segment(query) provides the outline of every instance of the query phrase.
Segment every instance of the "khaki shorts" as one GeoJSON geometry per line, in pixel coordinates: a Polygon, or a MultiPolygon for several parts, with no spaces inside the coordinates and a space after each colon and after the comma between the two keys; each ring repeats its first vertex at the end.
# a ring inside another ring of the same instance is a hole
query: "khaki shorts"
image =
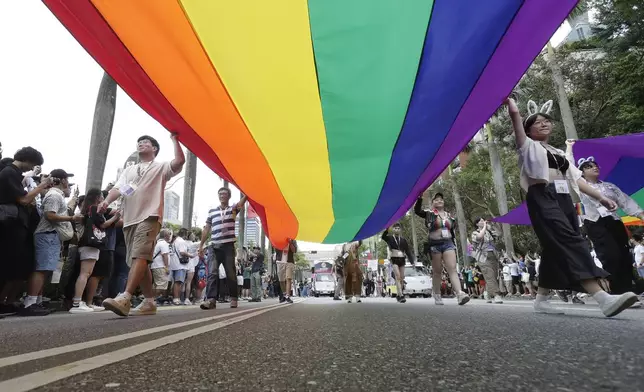
{"type": "Polygon", "coordinates": [[[295,263],[276,263],[277,265],[277,269],[279,281],[283,282],[290,279],[291,281],[293,278],[294,271],[295,267],[295,263]]]}
{"type": "Polygon", "coordinates": [[[168,286],[168,274],[166,268],[156,268],[151,270],[153,279],[153,283],[154,289],[161,290],[166,290],[168,286]]]}
{"type": "Polygon", "coordinates": [[[158,217],[150,217],[140,223],[123,228],[127,251],[126,260],[127,265],[131,266],[133,259],[143,259],[151,263],[153,258],[153,254],[156,242],[156,238],[161,228],[161,225],[158,217]]]}

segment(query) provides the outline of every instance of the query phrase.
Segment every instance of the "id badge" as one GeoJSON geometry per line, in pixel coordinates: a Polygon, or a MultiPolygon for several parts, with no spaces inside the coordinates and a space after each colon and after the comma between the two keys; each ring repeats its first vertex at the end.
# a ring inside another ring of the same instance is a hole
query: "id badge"
{"type": "Polygon", "coordinates": [[[563,180],[554,180],[555,188],[557,193],[562,194],[570,194],[569,189],[567,181],[563,180]]]}
{"type": "Polygon", "coordinates": [[[137,185],[132,183],[128,183],[130,184],[125,184],[120,187],[120,193],[126,196],[130,196],[135,193],[136,189],[137,189],[137,185]]]}
{"type": "Polygon", "coordinates": [[[611,215],[611,213],[605,207],[601,206],[597,208],[598,214],[599,212],[600,217],[605,217],[611,215]]]}
{"type": "Polygon", "coordinates": [[[441,231],[441,234],[442,238],[446,238],[444,239],[450,238],[450,233],[448,229],[447,228],[443,228],[441,231]]]}
{"type": "Polygon", "coordinates": [[[347,252],[343,254],[342,258],[346,260],[348,258],[349,254],[348,252],[347,252]]]}

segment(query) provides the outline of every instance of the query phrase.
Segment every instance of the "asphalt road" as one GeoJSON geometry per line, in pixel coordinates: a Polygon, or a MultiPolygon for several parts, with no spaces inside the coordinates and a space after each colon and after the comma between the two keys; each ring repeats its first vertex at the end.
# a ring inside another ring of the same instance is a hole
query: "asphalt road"
{"type": "Polygon", "coordinates": [[[476,299],[461,308],[451,299],[442,307],[433,305],[433,300],[416,299],[400,305],[389,299],[366,299],[360,304],[312,298],[292,305],[279,305],[274,301],[243,305],[234,310],[224,307],[215,311],[202,311],[195,307],[165,307],[156,316],[122,319],[108,313],[73,315],[62,313],[40,318],[9,317],[0,321],[0,391],[238,391],[582,391],[644,391],[641,366],[644,359],[644,309],[630,309],[613,319],[603,318],[596,305],[563,305],[567,315],[534,315],[529,301],[514,301],[495,306],[476,299]]]}

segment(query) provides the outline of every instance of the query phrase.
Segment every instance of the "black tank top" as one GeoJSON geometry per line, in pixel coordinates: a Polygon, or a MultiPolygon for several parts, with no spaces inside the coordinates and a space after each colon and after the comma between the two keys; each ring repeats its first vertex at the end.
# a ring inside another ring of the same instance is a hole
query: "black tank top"
{"type": "Polygon", "coordinates": [[[569,163],[566,158],[558,154],[554,154],[548,150],[547,153],[548,167],[552,169],[559,169],[564,176],[569,167],[569,163]]]}

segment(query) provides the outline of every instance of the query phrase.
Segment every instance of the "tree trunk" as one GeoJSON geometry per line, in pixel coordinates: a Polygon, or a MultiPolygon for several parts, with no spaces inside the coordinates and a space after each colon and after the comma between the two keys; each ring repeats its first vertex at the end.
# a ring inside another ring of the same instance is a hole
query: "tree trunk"
{"type": "MultiPolygon", "coordinates": [[[[491,127],[489,126],[484,126],[487,133],[488,149],[491,164],[493,181],[500,216],[508,213],[507,197],[506,193],[504,175],[498,150],[493,137],[491,127]]],[[[501,224],[503,239],[506,251],[511,255],[514,254],[513,242],[510,227],[508,224],[501,224]]]]}
{"type": "Polygon", "coordinates": [[[416,228],[415,219],[415,214],[412,210],[410,214],[410,219],[412,235],[412,243],[413,247],[412,254],[416,262],[417,260],[418,262],[418,244],[416,228]]]}
{"type": "Polygon", "coordinates": [[[552,73],[552,77],[557,95],[562,121],[563,122],[567,139],[573,139],[577,141],[578,137],[571,109],[569,103],[561,70],[557,62],[554,49],[548,41],[547,48],[547,54],[546,59],[552,73]]]}
{"type": "Polygon", "coordinates": [[[188,149],[186,156],[186,161],[184,179],[183,204],[183,228],[191,228],[192,224],[191,224],[193,213],[196,182],[197,161],[197,157],[188,149]]]}
{"type": "MultiPolygon", "coordinates": [[[[454,199],[456,209],[457,219],[457,223],[459,235],[460,242],[461,260],[461,267],[470,263],[467,257],[468,241],[467,229],[465,215],[460,195],[456,181],[452,178],[450,178],[452,184],[452,191],[454,199]]],[[[452,176],[452,170],[450,164],[449,171],[450,177],[452,176]]]]}
{"type": "Polygon", "coordinates": [[[115,108],[117,85],[115,81],[105,72],[100,85],[95,107],[89,151],[87,177],[85,187],[85,191],[94,188],[102,189],[102,185],[104,174],[106,161],[109,149],[115,113],[115,108]]]}
{"type": "MultiPolygon", "coordinates": [[[[240,251],[245,245],[245,229],[246,221],[245,217],[246,211],[245,205],[244,204],[239,212],[239,236],[238,234],[239,247],[240,251]]],[[[240,197],[244,197],[243,193],[240,193],[240,197]]]]}

